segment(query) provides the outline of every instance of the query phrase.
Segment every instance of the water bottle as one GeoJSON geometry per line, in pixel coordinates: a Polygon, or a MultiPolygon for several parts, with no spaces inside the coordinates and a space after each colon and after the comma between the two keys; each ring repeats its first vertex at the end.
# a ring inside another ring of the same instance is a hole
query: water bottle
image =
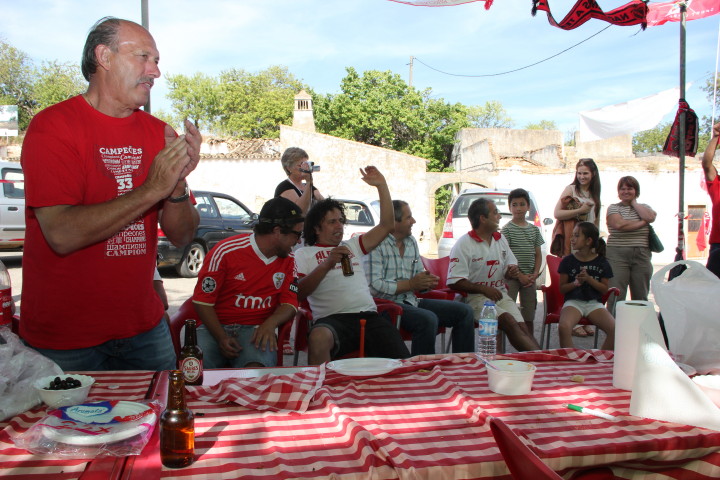
{"type": "Polygon", "coordinates": [[[498,328],[498,324],[497,313],[494,302],[490,301],[486,301],[481,312],[478,329],[477,346],[476,353],[487,360],[490,361],[494,359],[496,351],[496,336],[498,328]]]}
{"type": "Polygon", "coordinates": [[[14,309],[14,304],[11,291],[11,281],[9,273],[4,264],[0,260],[0,326],[11,326],[14,309]]]}

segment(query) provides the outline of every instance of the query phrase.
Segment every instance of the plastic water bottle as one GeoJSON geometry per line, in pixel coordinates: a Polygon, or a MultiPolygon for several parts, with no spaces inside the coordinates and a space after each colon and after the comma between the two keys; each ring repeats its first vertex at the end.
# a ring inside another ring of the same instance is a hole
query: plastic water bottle
{"type": "Polygon", "coordinates": [[[14,309],[14,304],[11,291],[11,281],[9,273],[4,264],[0,260],[0,326],[11,326],[14,309]]]}
{"type": "Polygon", "coordinates": [[[496,336],[498,328],[498,324],[497,313],[494,302],[490,301],[486,301],[481,312],[478,329],[477,346],[476,353],[480,356],[490,361],[494,359],[496,352],[496,336]]]}

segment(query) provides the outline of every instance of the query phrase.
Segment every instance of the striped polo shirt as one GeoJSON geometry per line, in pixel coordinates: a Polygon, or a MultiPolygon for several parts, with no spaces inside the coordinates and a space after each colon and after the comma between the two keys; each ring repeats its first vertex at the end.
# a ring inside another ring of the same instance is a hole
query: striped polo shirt
{"type": "MultiPolygon", "coordinates": [[[[648,247],[648,240],[649,230],[647,225],[636,230],[628,231],[621,231],[613,228],[608,224],[609,235],[607,245],[617,247],[648,247]]],[[[625,220],[636,221],[641,219],[639,215],[633,207],[629,205],[625,205],[621,203],[616,203],[609,206],[607,210],[607,216],[614,214],[619,214],[625,220]]]]}

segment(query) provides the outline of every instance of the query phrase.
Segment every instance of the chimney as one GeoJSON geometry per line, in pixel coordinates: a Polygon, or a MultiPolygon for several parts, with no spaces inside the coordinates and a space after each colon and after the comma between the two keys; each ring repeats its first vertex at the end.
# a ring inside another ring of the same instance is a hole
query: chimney
{"type": "Polygon", "coordinates": [[[295,105],[294,110],[292,127],[309,132],[316,132],[313,113],[312,100],[311,96],[303,89],[294,97],[295,105]]]}

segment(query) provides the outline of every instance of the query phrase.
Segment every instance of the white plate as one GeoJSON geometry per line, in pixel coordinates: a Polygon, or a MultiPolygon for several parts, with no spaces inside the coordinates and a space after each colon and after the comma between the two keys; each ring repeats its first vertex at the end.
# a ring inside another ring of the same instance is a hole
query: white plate
{"type": "Polygon", "coordinates": [[[351,376],[373,376],[385,374],[401,366],[401,360],[381,358],[355,358],[333,361],[328,363],[327,367],[341,374],[351,376]]]}
{"type": "Polygon", "coordinates": [[[119,401],[111,411],[112,415],[123,417],[134,415],[138,415],[150,410],[148,414],[139,419],[131,421],[123,421],[116,423],[103,423],[97,424],[85,423],[51,417],[43,428],[43,435],[53,441],[74,445],[82,445],[87,446],[107,444],[120,441],[146,431],[155,423],[157,417],[154,411],[147,405],[135,402],[119,401]]]}
{"type": "Polygon", "coordinates": [[[676,362],[677,365],[686,375],[691,376],[695,375],[697,372],[695,368],[689,365],[682,363],[676,362]]]}

